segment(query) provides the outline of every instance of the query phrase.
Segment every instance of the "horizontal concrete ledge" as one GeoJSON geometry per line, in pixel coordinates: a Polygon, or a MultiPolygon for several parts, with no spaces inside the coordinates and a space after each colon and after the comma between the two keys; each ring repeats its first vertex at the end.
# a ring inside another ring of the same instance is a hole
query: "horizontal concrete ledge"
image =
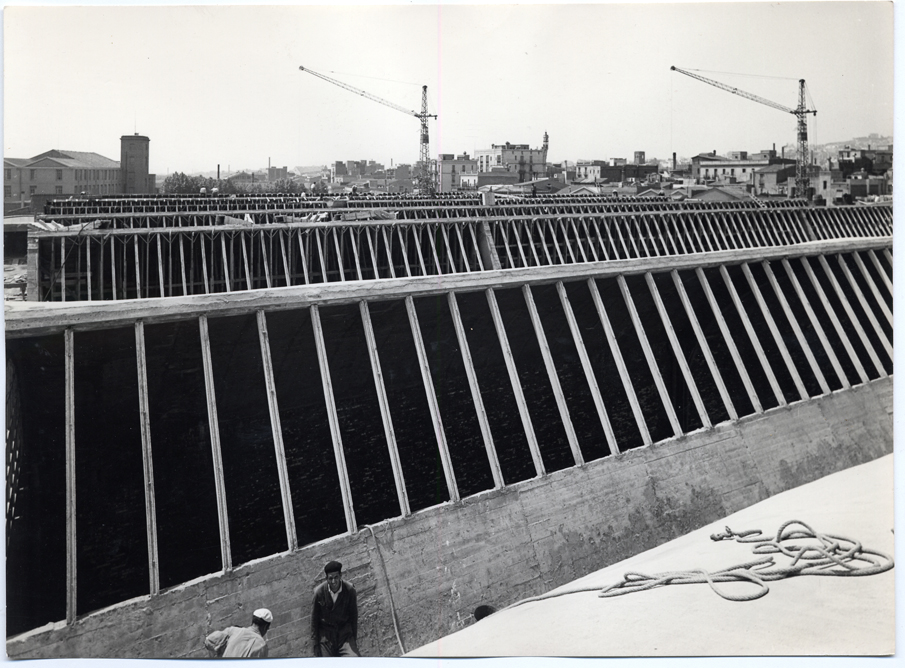
{"type": "Polygon", "coordinates": [[[664,256],[427,276],[326,283],[204,295],[111,301],[54,302],[10,302],[5,304],[6,335],[7,339],[50,334],[69,328],[79,331],[116,328],[130,325],[139,320],[152,324],[206,315],[211,317],[247,314],[259,310],[286,310],[318,305],[329,305],[435,295],[450,292],[469,292],[491,288],[510,288],[525,285],[578,280],[729,265],[746,262],[775,261],[797,257],[891,248],[892,237],[861,238],[801,243],[797,245],[719,251],[682,255],[664,256]]]}

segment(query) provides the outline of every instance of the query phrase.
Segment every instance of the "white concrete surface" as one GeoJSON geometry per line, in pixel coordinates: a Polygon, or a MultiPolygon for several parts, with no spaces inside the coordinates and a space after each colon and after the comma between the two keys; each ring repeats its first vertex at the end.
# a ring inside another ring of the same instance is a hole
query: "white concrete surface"
{"type": "MultiPolygon", "coordinates": [[[[722,599],[705,584],[673,585],[611,598],[600,598],[596,591],[571,594],[505,609],[458,632],[410,652],[408,657],[641,656],[724,656],[887,655],[895,652],[895,569],[883,573],[861,577],[798,576],[769,583],[770,593],[756,601],[736,602],[722,599]]],[[[713,542],[709,537],[728,526],[738,532],[755,528],[771,536],[788,520],[801,520],[820,533],[856,539],[866,548],[894,555],[893,455],[843,471],[773,497],[670,542],[579,579],[553,592],[591,587],[598,589],[621,581],[628,570],[650,574],[699,568],[715,571],[756,559],[749,546],[732,541],[713,542]]],[[[720,585],[733,593],[756,591],[752,584],[720,585]]],[[[777,564],[789,563],[779,554],[777,564]]]]}

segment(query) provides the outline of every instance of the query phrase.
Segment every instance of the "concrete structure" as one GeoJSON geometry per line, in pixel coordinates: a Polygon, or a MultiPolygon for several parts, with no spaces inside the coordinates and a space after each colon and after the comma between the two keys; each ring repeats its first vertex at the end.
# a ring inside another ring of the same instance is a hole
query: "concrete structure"
{"type": "Polygon", "coordinates": [[[479,172],[489,172],[496,168],[502,168],[516,174],[518,183],[544,177],[546,176],[546,163],[549,141],[547,133],[545,132],[542,149],[531,149],[528,144],[493,144],[490,149],[480,149],[475,151],[475,157],[479,172]]]}
{"type": "Polygon", "coordinates": [[[465,626],[478,603],[500,605],[548,590],[797,485],[888,453],[892,447],[892,207],[806,207],[797,203],[644,201],[629,197],[498,197],[493,205],[474,194],[433,198],[349,197],[342,206],[308,197],[178,198],[142,201],[56,202],[28,238],[29,295],[37,302],[7,304],[7,650],[9,657],[201,657],[201,636],[265,602],[277,618],[269,636],[272,656],[306,656],[309,593],[328,558],[339,558],[360,593],[360,646],[366,655],[397,655],[465,626]],[[82,225],[103,216],[104,230],[82,225]]]}
{"type": "Polygon", "coordinates": [[[308,626],[310,589],[323,578],[322,567],[329,559],[338,559],[359,593],[359,646],[365,656],[395,656],[471,624],[471,612],[479,604],[505,605],[563,584],[683,534],[778,493],[892,452],[892,383],[889,379],[854,390],[813,400],[791,410],[783,408],[730,425],[597,462],[477,496],[458,505],[444,505],[362,531],[204,578],[192,584],[88,615],[74,626],[61,626],[6,640],[9,658],[95,657],[101,658],[202,658],[206,655],[199,640],[212,630],[243,620],[243,609],[265,600],[276,618],[268,636],[271,657],[312,656],[308,626]],[[396,614],[402,649],[394,636],[392,613],[396,614]]]}
{"type": "MultiPolygon", "coordinates": [[[[618,657],[757,657],[755,664],[770,663],[761,656],[808,656],[816,665],[836,662],[861,666],[895,662],[895,596],[893,492],[893,458],[890,454],[775,495],[694,531],[505,610],[406,654],[410,657],[547,656],[618,657]],[[808,568],[799,577],[774,577],[793,564],[793,553],[766,553],[784,525],[782,548],[806,546],[814,550],[795,566],[808,568]],[[652,581],[633,580],[639,590],[616,596],[599,596],[607,588],[622,584],[611,592],[627,592],[626,579],[628,573],[665,577],[656,587],[639,591],[652,581]],[[754,568],[740,569],[739,565],[769,558],[766,593],[754,581],[740,579],[745,575],[766,577],[754,568]],[[695,576],[688,568],[706,570],[717,580],[712,588],[695,576]],[[840,562],[818,572],[817,559],[831,553],[840,562]],[[758,531],[745,542],[727,536],[726,526],[738,533],[758,531]],[[733,582],[718,574],[734,566],[738,579],[733,582]],[[820,538],[789,537],[791,531],[812,533],[820,538]],[[827,536],[843,537],[837,550],[827,536]],[[849,568],[860,577],[837,577],[849,568]],[[721,595],[754,600],[723,600],[721,595]],[[680,574],[669,583],[665,574],[680,574]]],[[[736,659],[714,659],[721,665],[737,665],[736,659]]]]}
{"type": "MultiPolygon", "coordinates": [[[[453,154],[440,154],[437,159],[438,181],[438,193],[450,192],[464,188],[461,180],[464,173],[477,175],[478,161],[467,154],[467,152],[457,156],[453,154]]],[[[465,183],[471,185],[472,181],[467,179],[465,183]]]]}

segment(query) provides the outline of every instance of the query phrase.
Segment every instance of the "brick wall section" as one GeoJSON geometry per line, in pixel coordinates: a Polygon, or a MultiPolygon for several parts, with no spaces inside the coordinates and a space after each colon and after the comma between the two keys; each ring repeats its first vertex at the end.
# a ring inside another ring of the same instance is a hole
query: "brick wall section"
{"type": "Polygon", "coordinates": [[[478,604],[506,605],[524,597],[537,594],[669,540],[775,494],[892,452],[892,379],[887,378],[864,385],[632,451],[446,505],[421,511],[409,518],[386,521],[369,529],[241,566],[230,573],[205,577],[150,598],[137,599],[82,617],[73,626],[51,625],[6,641],[10,658],[112,657],[203,658],[202,638],[213,629],[248,624],[254,608],[268,606],[276,618],[268,638],[272,657],[311,656],[309,600],[312,588],[323,579],[322,565],[331,558],[340,559],[359,592],[360,618],[359,645],[365,655],[390,656],[401,654],[392,621],[390,592],[407,651],[472,623],[471,613],[478,604]]]}

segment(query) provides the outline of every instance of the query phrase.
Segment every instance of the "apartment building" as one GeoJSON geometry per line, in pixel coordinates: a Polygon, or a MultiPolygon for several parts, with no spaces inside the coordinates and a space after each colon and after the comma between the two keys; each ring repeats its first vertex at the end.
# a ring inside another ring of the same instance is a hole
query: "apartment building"
{"type": "Polygon", "coordinates": [[[492,144],[490,149],[476,149],[474,158],[477,162],[479,172],[488,172],[496,168],[504,168],[508,171],[515,173],[519,182],[529,181],[546,176],[546,163],[549,140],[548,134],[544,132],[542,149],[533,149],[527,144],[512,144],[508,142],[504,144],[492,144]]]}
{"type": "Polygon", "coordinates": [[[463,174],[476,174],[478,170],[478,161],[465,153],[457,156],[453,154],[439,154],[437,161],[438,193],[450,192],[464,188],[470,187],[471,181],[465,181],[470,185],[464,186],[462,182],[463,174]]]}
{"type": "Polygon", "coordinates": [[[735,151],[726,156],[717,155],[715,151],[708,154],[700,154],[692,158],[692,177],[701,181],[713,181],[748,184],[753,183],[755,172],[774,165],[795,165],[795,160],[777,157],[775,150],[766,150],[750,156],[744,151],[735,151]]]}

